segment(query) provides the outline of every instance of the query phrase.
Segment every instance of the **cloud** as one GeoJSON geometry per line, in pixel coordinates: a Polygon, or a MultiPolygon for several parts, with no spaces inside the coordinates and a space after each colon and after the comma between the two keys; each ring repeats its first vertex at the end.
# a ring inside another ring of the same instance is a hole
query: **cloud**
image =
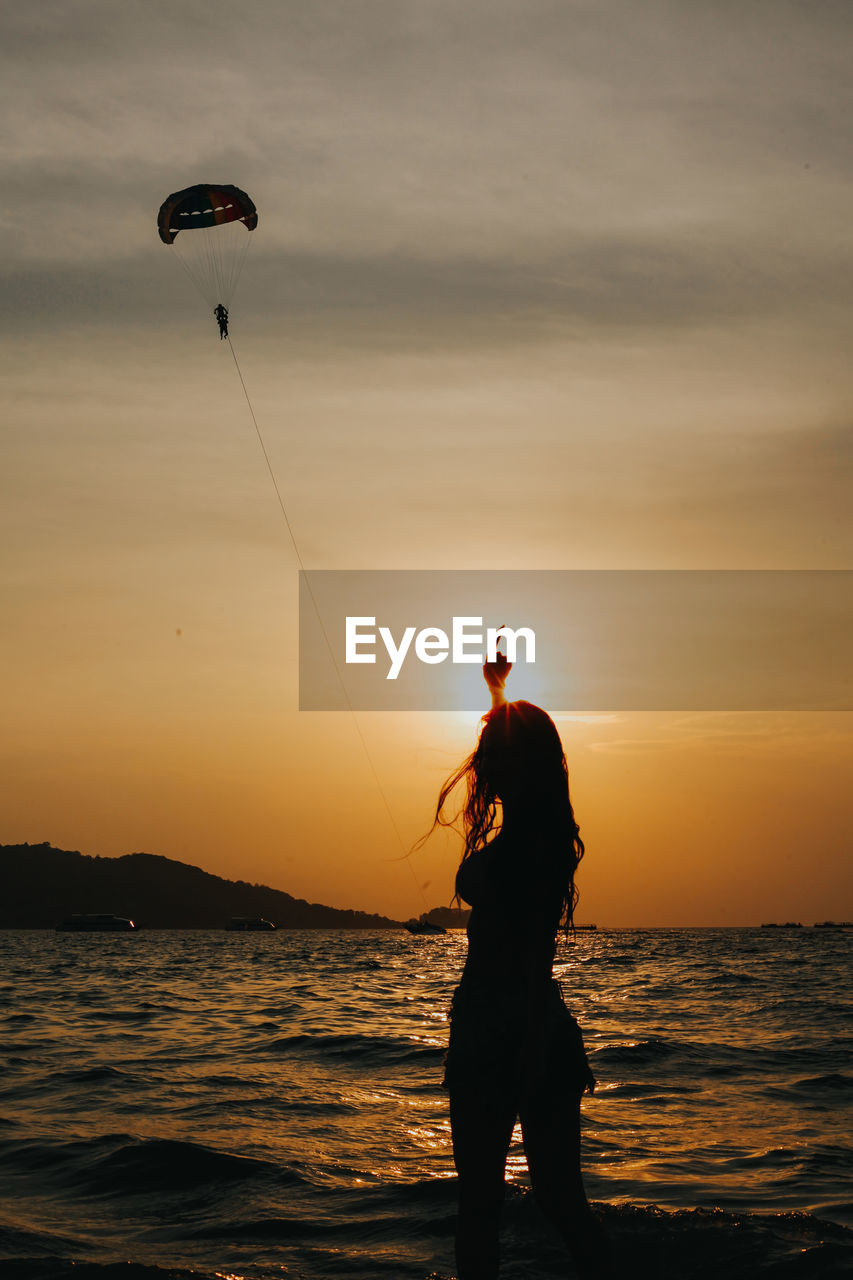
{"type": "MultiPolygon", "coordinates": [[[[551,258],[445,252],[439,262],[414,248],[395,252],[299,251],[265,248],[259,228],[238,289],[236,305],[259,323],[279,325],[294,321],[323,330],[324,341],[399,345],[421,341],[426,333],[434,344],[504,347],[564,338],[641,337],[644,342],[686,329],[747,329],[787,315],[791,332],[819,325],[834,331],[848,291],[836,258],[829,251],[788,266],[784,274],[777,273],[774,249],[756,252],[748,266],[727,256],[724,244],[701,249],[650,236],[643,240],[586,234],[573,240],[551,258]]],[[[109,325],[120,319],[131,325],[157,326],[169,309],[189,310],[188,284],[172,252],[156,239],[154,219],[136,212],[124,257],[112,256],[75,256],[82,234],[79,229],[69,235],[66,262],[0,263],[0,321],[8,332],[39,332],[74,324],[109,325]]]]}
{"type": "Polygon", "coordinates": [[[712,751],[725,755],[749,753],[761,757],[769,752],[801,755],[810,750],[823,751],[828,748],[845,753],[853,744],[853,713],[729,713],[719,712],[676,717],[663,717],[647,714],[630,717],[637,730],[632,736],[605,739],[589,744],[589,750],[599,754],[632,755],[695,751],[705,753],[712,751]]]}
{"type": "Polygon", "coordinates": [[[520,0],[402,6],[390,0],[342,3],[259,0],[248,13],[229,4],[70,2],[10,16],[0,78],[9,130],[7,181],[18,194],[6,227],[20,257],[45,263],[126,258],[165,194],[194,180],[235,181],[258,196],[265,242],[278,253],[379,263],[499,261],[575,279],[578,267],[602,271],[632,298],[634,277],[685,276],[686,257],[700,278],[737,272],[745,254],[758,254],[758,277],[775,244],[780,275],[849,241],[844,191],[851,175],[844,122],[853,103],[841,42],[850,29],[850,15],[839,5],[806,12],[792,2],[731,8],[658,0],[639,6],[620,0],[602,4],[520,0]]]}

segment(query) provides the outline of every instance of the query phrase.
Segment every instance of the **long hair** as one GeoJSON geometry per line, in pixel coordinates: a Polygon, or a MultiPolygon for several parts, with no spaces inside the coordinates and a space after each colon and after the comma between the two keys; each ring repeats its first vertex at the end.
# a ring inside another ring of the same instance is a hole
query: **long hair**
{"type": "Polygon", "coordinates": [[[579,896],[573,878],[585,851],[570,801],[567,761],[556,726],[548,714],[527,701],[506,703],[485,715],[476,749],[445,782],[439,793],[433,825],[451,827],[460,822],[464,839],[462,862],[485,846],[498,824],[498,807],[505,797],[510,798],[525,828],[525,837],[531,844],[545,846],[561,861],[563,892],[560,927],[567,936],[573,931],[573,913],[579,896]],[[466,784],[466,799],[460,813],[449,816],[446,811],[447,801],[461,782],[466,784]]]}

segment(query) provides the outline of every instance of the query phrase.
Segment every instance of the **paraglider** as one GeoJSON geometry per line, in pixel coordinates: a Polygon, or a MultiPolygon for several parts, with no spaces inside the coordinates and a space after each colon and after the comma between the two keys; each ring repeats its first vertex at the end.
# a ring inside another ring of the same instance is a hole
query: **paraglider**
{"type": "Polygon", "coordinates": [[[236,186],[220,184],[199,184],[169,195],[159,209],[158,230],[161,242],[172,247],[194,284],[213,310],[222,339],[228,338],[228,310],[251,239],[246,233],[254,230],[258,222],[257,210],[251,198],[236,186]]]}

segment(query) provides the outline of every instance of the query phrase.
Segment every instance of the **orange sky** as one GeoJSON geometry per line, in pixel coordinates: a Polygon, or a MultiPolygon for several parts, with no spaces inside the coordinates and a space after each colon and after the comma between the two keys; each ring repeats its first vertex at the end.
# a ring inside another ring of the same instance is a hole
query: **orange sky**
{"type": "MultiPolygon", "coordinates": [[[[2,83],[14,140],[10,180],[27,215],[8,228],[2,315],[3,734],[0,738],[0,842],[44,841],[90,853],[156,852],[322,902],[409,916],[450,898],[457,849],[436,836],[406,867],[350,716],[296,711],[296,564],[226,345],[154,228],[165,194],[194,181],[233,181],[255,196],[261,219],[232,312],[235,345],[306,566],[323,568],[848,568],[851,562],[853,447],[849,320],[853,298],[850,157],[838,122],[849,118],[848,20],[780,3],[772,31],[752,11],[716,17],[703,5],[653,3],[646,12],[611,0],[600,6],[528,4],[417,7],[258,4],[249,23],[215,2],[201,27],[179,8],[145,22],[130,8],[86,35],[99,6],[70,10],[47,32],[23,12],[10,20],[2,83]],[[229,108],[211,113],[204,84],[227,83],[229,108]]],[[[852,713],[634,714],[560,719],[586,855],[579,918],[606,924],[726,924],[850,917],[852,713]]],[[[404,845],[423,834],[440,781],[472,744],[476,716],[361,713],[358,719],[404,845]]]]}

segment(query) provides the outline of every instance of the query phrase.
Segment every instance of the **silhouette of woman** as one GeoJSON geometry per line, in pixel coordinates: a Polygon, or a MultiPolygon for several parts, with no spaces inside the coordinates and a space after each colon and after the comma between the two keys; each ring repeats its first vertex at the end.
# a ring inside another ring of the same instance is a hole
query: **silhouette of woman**
{"type": "Polygon", "coordinates": [[[434,825],[452,825],[444,810],[453,788],[465,781],[468,795],[461,817],[466,848],[456,877],[457,895],[471,905],[466,965],[452,1001],[444,1086],[449,1090],[454,1159],[458,1175],[457,1267],[459,1280],[493,1280],[498,1275],[500,1218],[505,1186],[505,1163],[516,1118],[520,1120],[532,1187],[538,1203],[565,1240],[581,1276],[606,1274],[607,1244],[587,1201],[580,1168],[580,1102],[583,1091],[595,1087],[578,1025],[567,1009],[552,971],[558,931],[570,932],[577,895],[573,876],[584,851],[570,801],[566,760],[555,724],[543,710],[527,702],[506,702],[503,685],[512,665],[500,654],[482,669],[493,699],[474,752],[445,783],[438,798],[434,825]]]}

